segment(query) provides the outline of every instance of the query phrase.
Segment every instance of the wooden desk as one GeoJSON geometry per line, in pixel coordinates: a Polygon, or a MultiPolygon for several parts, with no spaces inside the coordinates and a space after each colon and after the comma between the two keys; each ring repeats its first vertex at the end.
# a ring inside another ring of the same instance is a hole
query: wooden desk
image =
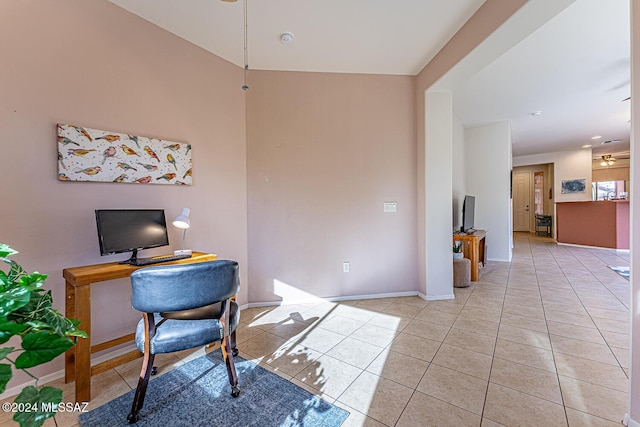
{"type": "Polygon", "coordinates": [[[135,270],[146,267],[162,265],[185,264],[216,260],[216,255],[198,252],[194,252],[191,258],[145,266],[135,266],[114,262],[63,269],[63,276],[66,282],[66,294],[65,313],[66,317],[75,319],[80,322],[79,328],[87,332],[88,339],[78,339],[77,344],[65,353],[65,382],[67,383],[75,380],[75,401],[80,402],[87,402],[91,400],[91,376],[102,372],[142,356],[137,349],[128,353],[91,367],[91,354],[135,340],[135,332],[97,345],[91,345],[91,284],[116,279],[129,277],[135,270]]]}
{"type": "Polygon", "coordinates": [[[486,264],[486,230],[477,230],[469,234],[453,234],[453,241],[461,241],[464,257],[470,259],[471,263],[471,281],[478,281],[479,277],[479,263],[482,262],[483,266],[486,264]]]}

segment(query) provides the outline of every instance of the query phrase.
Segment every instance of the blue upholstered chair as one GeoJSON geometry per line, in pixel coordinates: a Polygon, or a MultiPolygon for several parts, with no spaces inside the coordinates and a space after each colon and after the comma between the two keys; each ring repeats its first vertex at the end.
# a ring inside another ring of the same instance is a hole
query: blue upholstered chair
{"type": "Polygon", "coordinates": [[[128,422],[135,423],[139,418],[139,413],[143,406],[149,378],[152,373],[155,353],[169,353],[205,345],[220,341],[223,354],[227,369],[233,397],[239,396],[238,380],[233,358],[237,353],[235,342],[235,332],[240,313],[237,304],[230,299],[236,294],[239,287],[238,266],[237,261],[217,260],[208,262],[178,265],[148,267],[135,271],[131,276],[133,308],[142,312],[143,319],[138,323],[136,331],[136,345],[144,355],[140,376],[128,422]]]}

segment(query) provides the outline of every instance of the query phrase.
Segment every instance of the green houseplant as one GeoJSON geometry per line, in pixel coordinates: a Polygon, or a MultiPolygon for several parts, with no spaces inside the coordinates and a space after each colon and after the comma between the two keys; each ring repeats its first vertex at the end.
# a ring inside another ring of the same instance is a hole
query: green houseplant
{"type": "Polygon", "coordinates": [[[15,399],[13,405],[4,404],[3,409],[15,412],[13,419],[22,426],[41,426],[46,419],[55,416],[57,406],[62,400],[62,390],[48,386],[38,387],[38,378],[27,371],[27,369],[50,361],[71,348],[79,337],[86,338],[86,333],[77,328],[79,322],[67,318],[53,308],[51,291],[41,289],[47,276],[36,272],[29,274],[16,262],[8,258],[18,252],[0,242],[0,260],[9,266],[8,272],[0,269],[0,345],[7,343],[12,337],[17,336],[21,338],[21,348],[10,346],[0,347],[0,393],[4,392],[9,381],[12,377],[14,367],[25,372],[35,380],[35,386],[26,386],[15,399]]]}
{"type": "Polygon", "coordinates": [[[458,241],[455,241],[453,245],[453,258],[455,259],[459,259],[463,258],[462,246],[462,242],[458,241]]]}

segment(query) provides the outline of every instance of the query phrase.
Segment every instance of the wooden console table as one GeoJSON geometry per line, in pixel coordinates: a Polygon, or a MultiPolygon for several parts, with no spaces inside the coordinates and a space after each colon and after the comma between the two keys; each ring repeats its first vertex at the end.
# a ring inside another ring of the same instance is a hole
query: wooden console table
{"type": "Polygon", "coordinates": [[[91,376],[102,372],[142,356],[138,349],[91,367],[91,354],[135,340],[135,332],[100,344],[91,345],[91,285],[100,282],[129,277],[132,272],[141,268],[162,265],[185,264],[215,260],[218,256],[194,251],[191,258],[145,266],[136,266],[114,262],[63,269],[63,276],[66,282],[66,293],[65,312],[66,317],[75,319],[80,322],[79,328],[87,332],[88,339],[79,338],[76,345],[65,353],[65,383],[75,381],[75,401],[80,402],[87,402],[91,400],[91,376]]]}
{"type": "Polygon", "coordinates": [[[479,277],[479,263],[482,262],[483,266],[486,264],[486,230],[475,230],[474,232],[467,234],[453,234],[453,241],[461,241],[464,257],[470,259],[471,263],[471,281],[478,281],[479,277]]]}

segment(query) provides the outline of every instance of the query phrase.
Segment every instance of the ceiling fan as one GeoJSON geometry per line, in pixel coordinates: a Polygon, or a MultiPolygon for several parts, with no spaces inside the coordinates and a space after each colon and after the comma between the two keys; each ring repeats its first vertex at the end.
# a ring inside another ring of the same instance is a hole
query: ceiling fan
{"type": "Polygon", "coordinates": [[[600,164],[602,165],[600,166],[608,166],[613,165],[616,161],[616,159],[610,154],[606,155],[601,156],[602,160],[600,164]]]}

